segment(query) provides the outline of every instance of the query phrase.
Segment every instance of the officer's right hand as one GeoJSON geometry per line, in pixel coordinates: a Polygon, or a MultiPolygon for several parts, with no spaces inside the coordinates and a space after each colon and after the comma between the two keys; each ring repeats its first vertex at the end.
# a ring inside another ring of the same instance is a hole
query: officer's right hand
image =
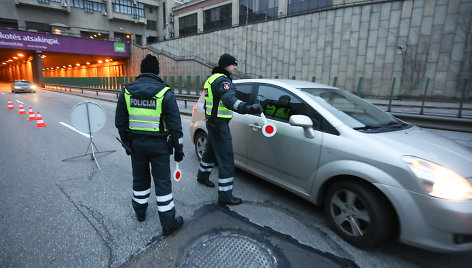
{"type": "Polygon", "coordinates": [[[247,107],[247,113],[256,114],[261,114],[263,111],[263,109],[261,105],[259,104],[254,104],[247,107]]]}
{"type": "Polygon", "coordinates": [[[177,162],[179,162],[183,160],[184,154],[183,152],[175,152],[174,155],[174,160],[177,162]]]}

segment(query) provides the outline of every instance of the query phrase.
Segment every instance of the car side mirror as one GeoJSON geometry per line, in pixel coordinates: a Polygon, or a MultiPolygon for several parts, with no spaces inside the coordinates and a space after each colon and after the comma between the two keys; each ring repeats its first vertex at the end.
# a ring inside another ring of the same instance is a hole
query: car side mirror
{"type": "Polygon", "coordinates": [[[294,126],[303,127],[305,136],[306,137],[311,139],[314,138],[315,134],[313,128],[313,123],[311,119],[307,116],[303,115],[292,115],[289,120],[290,125],[294,126]]]}

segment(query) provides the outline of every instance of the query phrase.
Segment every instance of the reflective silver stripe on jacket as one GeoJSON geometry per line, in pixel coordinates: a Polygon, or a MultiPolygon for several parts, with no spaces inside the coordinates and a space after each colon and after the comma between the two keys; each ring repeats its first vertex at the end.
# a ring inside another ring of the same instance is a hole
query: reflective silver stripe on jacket
{"type": "Polygon", "coordinates": [[[229,110],[230,111],[220,110],[218,111],[218,115],[232,115],[233,113],[233,111],[229,110]]]}
{"type": "Polygon", "coordinates": [[[238,100],[234,103],[233,108],[234,110],[238,110],[237,109],[240,103],[242,103],[242,101],[240,100],[238,100]]]}
{"type": "Polygon", "coordinates": [[[131,115],[130,113],[129,118],[131,120],[147,121],[160,122],[160,117],[149,116],[145,116],[131,115]]]}
{"type": "Polygon", "coordinates": [[[159,129],[159,123],[142,122],[138,122],[130,121],[129,123],[129,127],[136,128],[156,129],[159,129]]]}

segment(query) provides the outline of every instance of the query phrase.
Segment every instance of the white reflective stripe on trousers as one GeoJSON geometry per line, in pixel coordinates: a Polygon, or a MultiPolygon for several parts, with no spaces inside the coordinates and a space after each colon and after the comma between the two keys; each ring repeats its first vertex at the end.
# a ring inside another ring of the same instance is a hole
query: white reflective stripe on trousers
{"type": "Polygon", "coordinates": [[[134,191],[133,189],[133,195],[136,196],[144,196],[148,194],[150,194],[150,187],[149,189],[142,191],[134,191]]]}
{"type": "Polygon", "coordinates": [[[219,191],[228,191],[233,189],[233,185],[229,185],[231,186],[227,186],[223,187],[219,186],[219,191]]]}
{"type": "Polygon", "coordinates": [[[157,203],[158,202],[166,202],[171,200],[172,198],[173,200],[173,195],[171,192],[170,194],[163,196],[156,196],[157,203]]]}
{"type": "Polygon", "coordinates": [[[171,202],[167,205],[163,206],[159,206],[158,204],[158,211],[160,212],[164,212],[169,211],[174,208],[174,203],[173,201],[171,202]]]}
{"type": "Polygon", "coordinates": [[[133,199],[131,199],[137,203],[142,204],[147,204],[148,202],[148,200],[149,198],[140,199],[136,198],[133,197],[133,199]]]}

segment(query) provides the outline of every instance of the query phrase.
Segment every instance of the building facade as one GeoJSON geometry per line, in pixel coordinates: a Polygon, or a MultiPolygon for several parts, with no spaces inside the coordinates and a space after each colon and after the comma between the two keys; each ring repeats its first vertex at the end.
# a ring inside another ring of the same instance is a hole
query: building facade
{"type": "MultiPolygon", "coordinates": [[[[463,94],[468,98],[472,98],[471,86],[472,62],[472,0],[418,0],[328,1],[278,0],[272,1],[220,0],[200,1],[186,1],[172,9],[174,24],[175,39],[153,44],[149,46],[156,51],[165,52],[177,58],[199,58],[216,63],[220,55],[227,52],[235,55],[239,62],[238,70],[248,77],[293,78],[337,85],[352,92],[361,91],[365,96],[387,97],[392,93],[400,97],[422,97],[425,90],[428,97],[442,99],[460,99],[463,94]],[[316,2],[322,6],[310,5],[316,2]]],[[[192,75],[194,69],[179,69],[180,74],[192,75]]],[[[164,74],[177,75],[174,71],[160,68],[164,74]]]]}

